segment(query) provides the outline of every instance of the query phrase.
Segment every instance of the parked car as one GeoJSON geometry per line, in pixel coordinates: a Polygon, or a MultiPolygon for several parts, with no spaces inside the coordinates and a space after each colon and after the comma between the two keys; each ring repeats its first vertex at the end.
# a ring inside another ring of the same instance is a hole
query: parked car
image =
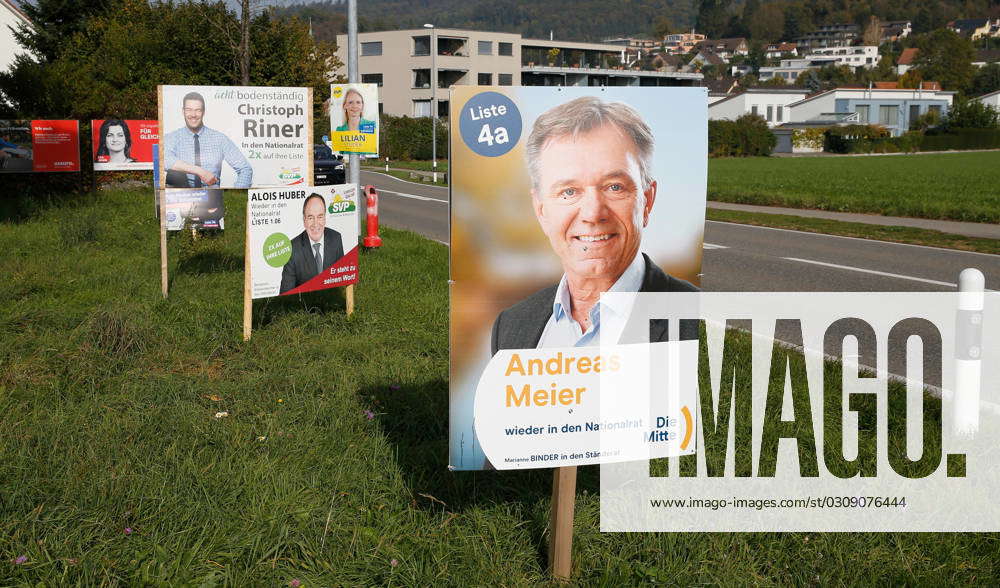
{"type": "Polygon", "coordinates": [[[332,150],[327,145],[314,145],[314,186],[341,184],[346,183],[346,177],[344,164],[341,156],[333,154],[332,150]]]}

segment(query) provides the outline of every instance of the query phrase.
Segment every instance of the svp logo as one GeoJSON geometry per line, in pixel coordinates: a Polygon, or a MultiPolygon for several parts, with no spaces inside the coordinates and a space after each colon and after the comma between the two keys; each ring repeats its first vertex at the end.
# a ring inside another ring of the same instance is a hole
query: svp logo
{"type": "Polygon", "coordinates": [[[355,203],[349,197],[345,197],[338,193],[335,193],[334,197],[329,206],[327,211],[331,214],[351,212],[355,211],[356,209],[355,203]]]}
{"type": "Polygon", "coordinates": [[[300,168],[296,167],[297,168],[283,169],[278,175],[279,180],[282,184],[287,186],[303,184],[304,183],[304,179],[301,173],[300,168]]]}
{"type": "Polygon", "coordinates": [[[340,86],[334,86],[332,91],[332,95],[333,97],[338,99],[342,97],[343,93],[343,88],[340,86]]]}

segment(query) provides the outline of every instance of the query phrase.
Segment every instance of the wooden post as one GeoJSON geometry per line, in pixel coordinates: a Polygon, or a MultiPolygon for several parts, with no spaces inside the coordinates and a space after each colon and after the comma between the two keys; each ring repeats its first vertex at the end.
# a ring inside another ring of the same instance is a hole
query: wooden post
{"type": "Polygon", "coordinates": [[[163,158],[163,139],[164,133],[162,132],[163,118],[163,90],[162,86],[158,86],[158,113],[160,129],[159,135],[160,137],[159,156],[161,161],[159,183],[153,187],[159,197],[160,235],[161,263],[161,286],[162,294],[165,299],[168,295],[168,262],[166,220],[166,199],[165,172],[162,164],[163,158]],[[157,190],[158,187],[162,191],[157,190]]]}
{"type": "Polygon", "coordinates": [[[249,199],[248,197],[245,219],[244,276],[244,302],[243,325],[243,337],[244,341],[249,341],[252,331],[252,303],[251,280],[250,239],[250,220],[249,199]]]}
{"type": "Polygon", "coordinates": [[[346,286],[346,314],[349,316],[353,314],[354,310],[354,284],[346,286]]]}
{"type": "Polygon", "coordinates": [[[572,548],[577,466],[554,468],[552,500],[550,522],[549,560],[551,573],[556,581],[569,581],[572,571],[572,548]]]}

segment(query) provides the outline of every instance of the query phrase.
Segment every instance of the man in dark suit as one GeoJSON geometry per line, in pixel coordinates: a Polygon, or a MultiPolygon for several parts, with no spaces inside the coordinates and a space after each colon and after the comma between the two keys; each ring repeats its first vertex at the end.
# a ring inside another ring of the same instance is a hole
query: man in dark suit
{"type": "MultiPolygon", "coordinates": [[[[544,289],[500,313],[493,326],[491,345],[494,354],[501,349],[514,349],[598,345],[601,324],[599,299],[602,292],[649,292],[698,291],[692,284],[667,275],[640,251],[642,231],[646,226],[657,195],[657,182],[649,175],[654,144],[652,132],[636,110],[621,102],[607,102],[595,97],[582,97],[554,107],[537,118],[526,143],[526,153],[532,185],[532,202],[535,215],[565,271],[559,284],[544,289]]],[[[650,341],[666,340],[666,329],[653,326],[650,331],[650,341]]],[[[697,338],[689,327],[680,338],[697,338]]]]}
{"type": "Polygon", "coordinates": [[[291,260],[283,267],[280,293],[283,294],[305,283],[339,260],[344,254],[341,236],[339,232],[326,227],[326,204],[322,196],[313,192],[303,203],[303,219],[305,230],[291,240],[292,246],[291,260]]]}

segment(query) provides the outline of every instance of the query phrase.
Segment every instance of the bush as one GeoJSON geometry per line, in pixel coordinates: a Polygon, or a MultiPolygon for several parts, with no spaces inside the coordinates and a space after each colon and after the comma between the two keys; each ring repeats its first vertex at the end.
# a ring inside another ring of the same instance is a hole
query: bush
{"type": "Polygon", "coordinates": [[[943,126],[947,129],[1000,129],[1000,112],[985,103],[973,100],[955,101],[945,118],[943,126]]]}
{"type": "MultiPolygon", "coordinates": [[[[388,157],[393,160],[401,159],[406,160],[430,160],[432,156],[432,118],[428,117],[413,118],[406,116],[394,116],[382,114],[380,118],[381,127],[380,132],[380,157],[388,157]]],[[[448,157],[448,125],[439,119],[437,131],[437,155],[440,160],[448,157]]]]}
{"type": "Polygon", "coordinates": [[[777,139],[768,127],[766,122],[762,117],[750,114],[745,114],[734,121],[722,120],[709,120],[709,156],[714,157],[733,157],[766,156],[770,155],[776,144],[777,139]]]}
{"type": "Polygon", "coordinates": [[[825,132],[828,127],[816,127],[814,128],[794,129],[792,133],[792,143],[794,147],[804,147],[819,150],[823,149],[825,141],[825,132]]]}
{"type": "Polygon", "coordinates": [[[923,136],[920,146],[921,151],[964,150],[969,149],[1000,149],[1000,129],[964,128],[954,128],[945,133],[928,133],[923,136]]]}
{"type": "Polygon", "coordinates": [[[874,125],[845,125],[847,126],[833,127],[829,128],[825,131],[824,150],[833,153],[865,153],[870,152],[875,142],[889,137],[890,133],[886,128],[874,125]]]}

